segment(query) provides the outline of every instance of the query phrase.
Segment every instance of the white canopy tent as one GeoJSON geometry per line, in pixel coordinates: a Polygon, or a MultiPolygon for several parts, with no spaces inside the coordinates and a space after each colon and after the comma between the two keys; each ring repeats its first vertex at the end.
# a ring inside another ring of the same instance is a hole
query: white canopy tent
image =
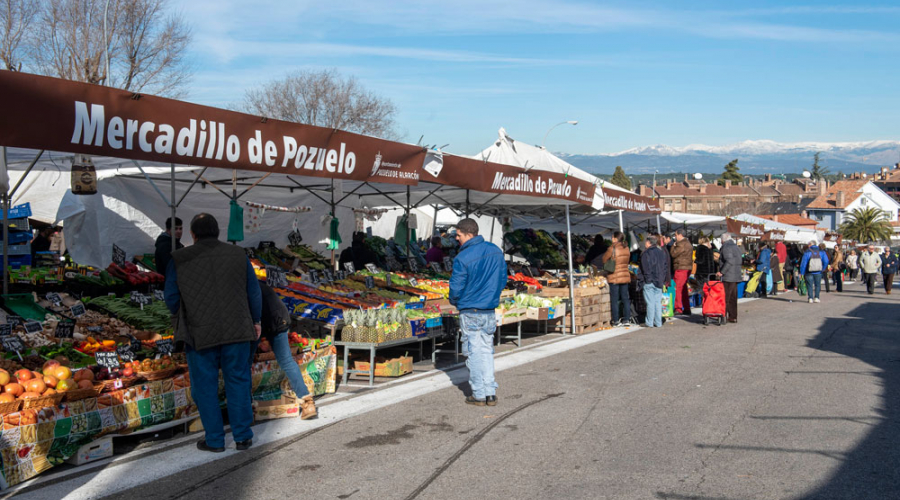
{"type": "Polygon", "coordinates": [[[763,225],[766,230],[779,230],[785,232],[785,242],[806,243],[812,240],[820,242],[824,241],[825,231],[803,228],[763,218],[744,213],[733,217],[734,219],[750,223],[763,225]]]}

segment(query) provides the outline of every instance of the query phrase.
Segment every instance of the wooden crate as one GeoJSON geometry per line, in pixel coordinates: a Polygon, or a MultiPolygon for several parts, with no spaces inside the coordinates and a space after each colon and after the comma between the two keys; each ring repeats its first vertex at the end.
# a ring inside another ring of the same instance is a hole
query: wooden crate
{"type": "Polygon", "coordinates": [[[576,317],[584,315],[599,314],[601,311],[601,304],[593,304],[595,305],[577,306],[574,309],[576,317]]]}
{"type": "MultiPolygon", "coordinates": [[[[569,297],[569,288],[544,288],[540,294],[546,297],[569,297]]],[[[582,288],[576,287],[574,290],[574,296],[577,298],[592,296],[601,294],[601,289],[597,287],[592,287],[582,288]]]]}

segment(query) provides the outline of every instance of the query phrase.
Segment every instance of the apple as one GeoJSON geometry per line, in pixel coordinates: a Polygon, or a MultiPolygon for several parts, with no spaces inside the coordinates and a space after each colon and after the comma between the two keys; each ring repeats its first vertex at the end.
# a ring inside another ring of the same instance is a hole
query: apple
{"type": "Polygon", "coordinates": [[[132,377],[134,374],[134,369],[130,367],[126,367],[126,368],[122,370],[122,376],[125,377],[132,377]]]}
{"type": "Polygon", "coordinates": [[[21,369],[16,371],[14,375],[15,375],[16,379],[21,383],[30,379],[34,378],[33,373],[29,370],[25,369],[21,369]]]}
{"type": "Polygon", "coordinates": [[[0,393],[0,403],[10,403],[15,401],[15,396],[11,394],[7,393],[3,392],[5,393],[0,393]]]}
{"type": "Polygon", "coordinates": [[[54,387],[58,384],[58,379],[52,375],[46,374],[45,374],[42,379],[44,383],[45,383],[47,387],[54,387]]]}
{"type": "Polygon", "coordinates": [[[55,360],[47,360],[43,365],[42,369],[42,373],[47,374],[52,373],[47,370],[61,365],[60,364],[59,362],[55,360]]]}
{"type": "Polygon", "coordinates": [[[56,388],[57,392],[66,392],[70,390],[74,389],[78,387],[77,383],[69,379],[63,379],[58,382],[56,388]]]}
{"type": "Polygon", "coordinates": [[[61,380],[71,379],[72,375],[71,371],[68,367],[60,365],[56,367],[51,375],[53,375],[56,379],[61,380]]]}
{"type": "Polygon", "coordinates": [[[20,395],[24,392],[24,388],[18,383],[9,383],[4,386],[3,389],[6,394],[10,394],[17,398],[20,395]]]}
{"type": "Polygon", "coordinates": [[[10,381],[10,375],[6,370],[0,369],[0,386],[7,385],[10,381]]]}
{"type": "Polygon", "coordinates": [[[40,394],[46,390],[47,386],[42,379],[33,379],[26,382],[25,385],[26,392],[30,392],[40,394]]]}

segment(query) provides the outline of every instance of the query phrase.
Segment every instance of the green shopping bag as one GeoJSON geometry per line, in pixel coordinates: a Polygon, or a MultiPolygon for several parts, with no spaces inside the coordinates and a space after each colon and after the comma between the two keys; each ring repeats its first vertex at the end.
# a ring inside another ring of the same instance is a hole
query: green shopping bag
{"type": "Polygon", "coordinates": [[[807,294],[807,283],[805,277],[801,276],[799,280],[798,281],[798,289],[799,295],[804,296],[807,294]]]}
{"type": "Polygon", "coordinates": [[[674,306],[676,295],[675,280],[671,280],[668,289],[663,291],[662,300],[662,316],[668,318],[674,317],[674,306]]]}

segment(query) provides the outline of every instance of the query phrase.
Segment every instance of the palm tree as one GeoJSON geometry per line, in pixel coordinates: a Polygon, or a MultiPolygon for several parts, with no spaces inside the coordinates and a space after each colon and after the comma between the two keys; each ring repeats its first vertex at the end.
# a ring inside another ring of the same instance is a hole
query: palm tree
{"type": "Polygon", "coordinates": [[[839,229],[841,234],[844,238],[858,241],[863,243],[868,242],[872,242],[889,241],[893,232],[893,229],[890,223],[886,212],[877,208],[871,207],[869,208],[857,208],[845,216],[844,220],[839,229]]]}

